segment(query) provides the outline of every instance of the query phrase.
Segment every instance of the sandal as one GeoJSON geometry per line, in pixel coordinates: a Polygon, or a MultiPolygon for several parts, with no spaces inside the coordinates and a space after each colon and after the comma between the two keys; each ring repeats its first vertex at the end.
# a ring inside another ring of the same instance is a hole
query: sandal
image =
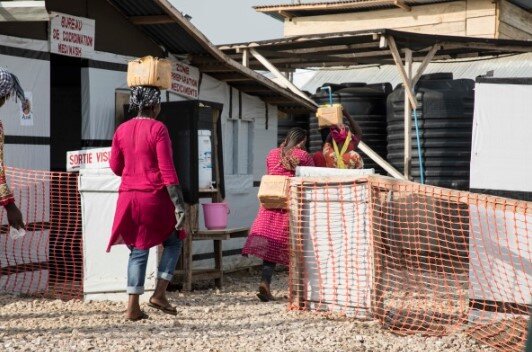
{"type": "Polygon", "coordinates": [[[174,307],[170,305],[168,306],[163,306],[152,302],[151,298],[150,297],[148,304],[148,306],[161,311],[167,314],[174,315],[174,316],[177,315],[177,309],[174,307]]]}
{"type": "Polygon", "coordinates": [[[149,317],[145,312],[141,311],[141,314],[138,316],[133,318],[131,317],[126,318],[127,321],[135,322],[138,321],[145,319],[148,319],[149,317]]]}

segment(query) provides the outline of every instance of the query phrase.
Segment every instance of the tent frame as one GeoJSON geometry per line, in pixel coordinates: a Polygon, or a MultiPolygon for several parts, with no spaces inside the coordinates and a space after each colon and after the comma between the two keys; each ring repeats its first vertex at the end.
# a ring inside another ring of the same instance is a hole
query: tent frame
{"type": "Polygon", "coordinates": [[[411,120],[412,110],[417,108],[418,104],[414,88],[430,62],[434,60],[445,60],[476,57],[493,57],[504,55],[532,52],[532,41],[505,40],[411,33],[387,29],[379,30],[335,33],[290,37],[257,42],[224,45],[219,48],[231,57],[241,57],[245,66],[256,69],[266,69],[271,73],[288,89],[301,97],[303,93],[296,87],[281,73],[292,71],[299,68],[346,67],[369,64],[392,64],[396,66],[402,81],[405,93],[404,100],[404,176],[362,141],[359,146],[364,153],[395,178],[411,180],[411,120]],[[414,75],[412,68],[415,61],[421,63],[414,75]]]}

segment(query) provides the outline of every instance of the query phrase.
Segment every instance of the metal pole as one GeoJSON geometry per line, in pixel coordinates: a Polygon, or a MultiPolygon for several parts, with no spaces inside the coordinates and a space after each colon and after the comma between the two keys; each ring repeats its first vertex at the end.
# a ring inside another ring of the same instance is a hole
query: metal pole
{"type": "MultiPolygon", "coordinates": [[[[404,174],[407,180],[410,180],[411,176],[410,174],[411,168],[411,107],[408,92],[408,88],[405,84],[404,91],[404,174]]],[[[412,77],[412,51],[409,49],[405,49],[405,69],[407,77],[410,83],[412,77]]]]}

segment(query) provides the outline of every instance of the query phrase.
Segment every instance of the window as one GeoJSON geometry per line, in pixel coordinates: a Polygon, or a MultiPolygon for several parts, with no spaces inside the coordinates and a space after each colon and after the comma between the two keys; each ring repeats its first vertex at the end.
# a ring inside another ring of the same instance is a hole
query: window
{"type": "Polygon", "coordinates": [[[227,121],[232,125],[232,134],[231,138],[232,146],[232,174],[239,175],[249,175],[253,174],[253,148],[254,130],[253,121],[240,119],[236,120],[231,120],[227,121]]]}

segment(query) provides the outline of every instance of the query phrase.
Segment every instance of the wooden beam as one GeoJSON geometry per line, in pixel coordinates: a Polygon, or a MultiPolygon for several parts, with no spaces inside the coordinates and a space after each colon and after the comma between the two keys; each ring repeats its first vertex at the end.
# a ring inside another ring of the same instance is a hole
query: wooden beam
{"type": "Polygon", "coordinates": [[[137,25],[145,25],[166,24],[175,23],[175,19],[174,21],[170,16],[164,15],[154,15],[152,16],[135,16],[129,17],[129,20],[132,24],[137,25]]]}
{"type": "Polygon", "coordinates": [[[495,55],[502,53],[514,53],[521,52],[523,53],[532,52],[532,45],[507,45],[499,46],[481,43],[471,42],[465,43],[443,42],[445,43],[440,43],[441,49],[447,51],[447,50],[464,49],[475,49],[481,51],[493,51],[495,55]]]}
{"type": "Polygon", "coordinates": [[[252,85],[246,84],[242,85],[234,84],[233,86],[234,88],[246,93],[270,93],[271,95],[271,90],[263,86],[256,84],[258,85],[252,85]]]}
{"type": "Polygon", "coordinates": [[[0,22],[45,22],[50,20],[50,16],[46,10],[45,1],[2,1],[0,4],[0,22]]]}
{"type": "Polygon", "coordinates": [[[392,36],[388,36],[388,43],[394,60],[398,69],[404,85],[405,91],[408,96],[408,101],[409,99],[413,108],[417,108],[417,101],[414,94],[410,83],[410,79],[404,68],[402,60],[398,49],[394,39],[392,36]]]}
{"type": "Polygon", "coordinates": [[[400,8],[401,8],[406,11],[411,11],[411,7],[404,2],[404,0],[394,0],[394,5],[400,8]]]}
{"type": "Polygon", "coordinates": [[[293,15],[292,14],[288,12],[283,10],[279,10],[278,13],[286,19],[292,20],[291,19],[295,16],[293,15]]]}
{"type": "Polygon", "coordinates": [[[266,57],[281,57],[292,56],[296,54],[302,55],[311,54],[340,54],[359,50],[362,51],[369,48],[373,48],[377,49],[379,46],[379,41],[374,42],[358,43],[352,44],[330,45],[322,44],[316,46],[316,43],[310,42],[308,47],[300,48],[292,48],[287,44],[286,48],[277,46],[274,51],[268,45],[260,46],[253,45],[247,46],[225,46],[219,48],[233,59],[240,59],[240,52],[247,49],[252,48],[259,50],[266,57]]]}
{"type": "Polygon", "coordinates": [[[360,141],[358,147],[359,149],[380,166],[388,173],[395,178],[402,179],[406,178],[396,169],[368,146],[364,142],[360,141]]]}
{"type": "Polygon", "coordinates": [[[411,79],[411,83],[412,87],[416,87],[415,86],[423,73],[428,65],[433,59],[439,49],[439,45],[434,45],[429,51],[423,60],[421,64],[417,70],[416,74],[412,80],[411,79]]]}
{"type": "Polygon", "coordinates": [[[262,100],[270,104],[277,104],[290,103],[292,102],[288,99],[284,97],[280,96],[275,96],[277,97],[260,97],[262,100]]]}
{"type": "Polygon", "coordinates": [[[227,82],[242,81],[251,81],[255,80],[242,74],[236,73],[221,73],[219,74],[214,74],[213,77],[221,81],[227,82]]]}
{"type": "Polygon", "coordinates": [[[249,51],[248,49],[244,49],[242,52],[242,65],[246,67],[250,66],[249,65],[249,51]]]}
{"type": "MultiPolygon", "coordinates": [[[[412,51],[409,49],[405,49],[405,69],[406,77],[404,93],[404,175],[407,180],[411,179],[410,178],[411,158],[411,113],[412,111],[410,106],[408,89],[407,86],[411,85],[412,71],[412,51]]],[[[415,104],[412,104],[415,110],[415,104]]]]}
{"type": "Polygon", "coordinates": [[[267,69],[273,74],[275,75],[278,80],[284,84],[284,86],[290,90],[310,103],[317,107],[319,105],[311,99],[305,94],[297,87],[291,82],[273,65],[265,58],[254,49],[250,47],[249,52],[267,69]]]}
{"type": "Polygon", "coordinates": [[[196,66],[201,72],[210,73],[217,73],[234,72],[234,69],[231,68],[226,66],[220,65],[207,65],[203,66],[196,66]]]}

